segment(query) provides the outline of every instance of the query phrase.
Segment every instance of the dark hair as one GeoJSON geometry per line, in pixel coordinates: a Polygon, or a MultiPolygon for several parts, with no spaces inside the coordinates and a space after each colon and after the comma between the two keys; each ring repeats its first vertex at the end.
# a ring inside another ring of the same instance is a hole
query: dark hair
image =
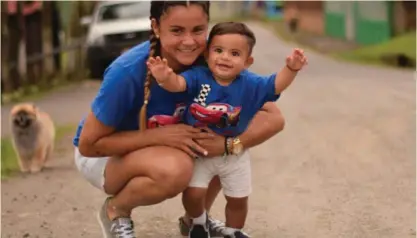
{"type": "Polygon", "coordinates": [[[247,39],[248,44],[249,48],[249,54],[251,54],[254,46],[255,46],[256,40],[254,33],[243,23],[235,22],[223,22],[215,25],[212,29],[209,34],[208,42],[208,46],[210,45],[214,37],[219,35],[234,34],[238,34],[246,37],[247,39]]]}
{"type": "MultiPolygon", "coordinates": [[[[150,14],[150,20],[154,19],[159,24],[161,16],[171,7],[176,6],[188,6],[191,4],[196,4],[202,7],[204,11],[209,18],[209,14],[210,2],[208,1],[151,1],[150,14]]],[[[150,90],[151,85],[154,80],[150,71],[148,71],[146,77],[144,85],[144,100],[139,116],[139,122],[140,130],[145,130],[147,126],[147,114],[146,112],[148,101],[150,97],[150,90]]],[[[160,56],[160,41],[155,34],[151,27],[150,37],[149,35],[150,44],[150,48],[149,57],[160,56]]]]}

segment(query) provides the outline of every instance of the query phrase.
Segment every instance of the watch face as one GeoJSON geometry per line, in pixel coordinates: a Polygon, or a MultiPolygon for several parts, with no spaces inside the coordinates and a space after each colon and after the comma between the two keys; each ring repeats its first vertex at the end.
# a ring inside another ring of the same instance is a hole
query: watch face
{"type": "Polygon", "coordinates": [[[242,150],[239,148],[235,148],[234,150],[234,154],[240,154],[242,150]]]}
{"type": "Polygon", "coordinates": [[[240,154],[241,153],[243,148],[242,149],[242,144],[238,143],[240,144],[235,144],[233,148],[233,153],[236,154],[240,154]]]}

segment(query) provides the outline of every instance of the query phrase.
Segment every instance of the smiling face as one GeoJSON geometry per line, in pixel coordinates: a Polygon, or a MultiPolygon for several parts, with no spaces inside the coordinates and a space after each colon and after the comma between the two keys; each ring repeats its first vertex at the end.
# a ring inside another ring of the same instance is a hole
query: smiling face
{"type": "Polygon", "coordinates": [[[250,66],[253,61],[253,59],[250,54],[250,48],[246,36],[239,34],[226,34],[222,35],[218,35],[214,36],[209,46],[208,52],[207,63],[215,78],[222,81],[230,81],[234,79],[241,71],[250,66]]]}
{"type": "Polygon", "coordinates": [[[159,24],[154,20],[152,21],[153,29],[156,35],[158,35],[161,43],[161,55],[168,60],[169,66],[176,70],[194,63],[198,56],[200,56],[205,49],[208,29],[208,17],[203,8],[197,4],[191,4],[188,6],[183,6],[179,5],[170,7],[160,18],[159,24]]]}

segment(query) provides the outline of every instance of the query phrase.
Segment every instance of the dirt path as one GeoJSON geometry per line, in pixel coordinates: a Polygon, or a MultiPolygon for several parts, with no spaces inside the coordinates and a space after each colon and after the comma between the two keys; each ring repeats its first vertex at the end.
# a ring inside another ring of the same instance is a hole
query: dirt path
{"type": "MultiPolygon", "coordinates": [[[[309,52],[310,67],[302,73],[292,87],[282,97],[278,104],[283,111],[287,122],[285,131],[252,150],[254,192],[250,199],[250,210],[246,230],[254,237],[284,237],[288,238],[309,237],[332,238],[336,237],[351,238],[380,238],[415,237],[415,174],[415,132],[416,128],[415,107],[415,82],[413,72],[362,66],[337,62],[309,52]]],[[[33,176],[21,176],[2,182],[2,237],[89,237],[100,237],[99,227],[95,219],[95,212],[105,197],[83,180],[75,169],[73,162],[71,136],[61,141],[47,170],[41,174],[33,176]]],[[[177,218],[182,212],[180,198],[176,197],[159,205],[140,208],[134,211],[134,218],[137,228],[138,237],[180,237],[177,230],[177,218]]],[[[255,63],[253,70],[260,73],[269,73],[278,69],[284,62],[284,57],[293,46],[283,43],[270,32],[253,22],[251,26],[258,38],[255,54],[255,63]]],[[[54,117],[77,122],[87,109],[95,91],[93,87],[84,91],[78,90],[74,96],[69,93],[65,101],[59,96],[42,100],[45,110],[50,111],[54,117]]],[[[215,216],[223,219],[224,199],[220,196],[213,211],[215,216]]]]}

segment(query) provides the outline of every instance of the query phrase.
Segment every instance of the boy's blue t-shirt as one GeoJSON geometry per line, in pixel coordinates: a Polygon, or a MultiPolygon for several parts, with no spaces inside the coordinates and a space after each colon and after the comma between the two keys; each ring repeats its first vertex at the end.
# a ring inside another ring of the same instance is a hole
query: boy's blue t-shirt
{"type": "Polygon", "coordinates": [[[230,136],[236,136],[245,131],[250,122],[258,111],[267,101],[276,101],[281,95],[275,95],[275,74],[267,76],[261,76],[253,73],[246,70],[239,74],[235,80],[230,85],[226,86],[219,85],[214,79],[212,74],[208,67],[201,66],[196,66],[180,74],[185,78],[187,86],[186,91],[191,98],[187,107],[184,119],[185,123],[196,126],[207,126],[218,134],[230,136]]]}
{"type": "MultiPolygon", "coordinates": [[[[133,130],[137,130],[139,125],[139,113],[144,100],[144,84],[146,77],[147,69],[146,62],[148,58],[150,45],[148,41],[134,47],[120,56],[106,69],[102,83],[98,93],[92,103],[91,110],[99,121],[108,126],[115,127],[117,131],[133,130]]],[[[170,124],[179,122],[182,118],[182,113],[185,107],[185,102],[190,100],[186,93],[171,93],[161,88],[157,83],[153,83],[151,87],[151,97],[147,106],[148,128],[160,125],[170,124]]],[[[73,140],[73,145],[78,146],[79,137],[84,123],[84,118],[79,124],[76,134],[73,140]]]]}

